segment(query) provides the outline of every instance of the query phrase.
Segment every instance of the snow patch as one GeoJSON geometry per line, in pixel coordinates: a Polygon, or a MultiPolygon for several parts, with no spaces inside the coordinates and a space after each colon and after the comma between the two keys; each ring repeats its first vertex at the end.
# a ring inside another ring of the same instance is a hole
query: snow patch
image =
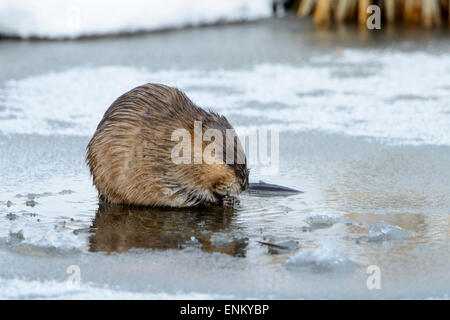
{"type": "Polygon", "coordinates": [[[28,281],[20,279],[0,279],[0,299],[91,299],[95,300],[126,299],[173,300],[192,300],[223,299],[234,299],[230,296],[192,292],[178,292],[174,293],[158,292],[154,293],[150,292],[132,292],[124,290],[110,288],[97,286],[93,284],[86,284],[82,283],[75,288],[71,283],[56,281],[40,281],[34,280],[28,281]]]}
{"type": "Polygon", "coordinates": [[[178,28],[186,26],[195,26],[214,23],[253,20],[270,17],[272,13],[272,0],[213,0],[167,0],[163,1],[151,0],[42,0],[38,1],[20,0],[0,0],[0,34],[10,36],[25,38],[33,37],[55,39],[108,34],[125,33],[130,33],[170,28],[178,28]]]}
{"type": "Polygon", "coordinates": [[[0,131],[5,134],[16,133],[52,135],[61,134],[91,136],[108,106],[119,96],[137,86],[149,82],[162,83],[180,88],[199,106],[212,109],[229,117],[243,117],[251,119],[234,126],[239,134],[249,134],[258,129],[305,131],[314,130],[375,138],[387,143],[418,145],[427,144],[450,145],[450,108],[448,104],[450,81],[448,75],[450,60],[443,56],[420,53],[407,53],[379,51],[374,60],[377,64],[366,69],[371,71],[362,78],[357,72],[361,67],[361,56],[371,60],[371,53],[349,50],[341,61],[331,56],[323,56],[332,65],[314,64],[302,66],[295,66],[275,64],[260,64],[247,69],[216,70],[210,71],[191,69],[150,71],[145,69],[117,66],[90,68],[77,68],[62,72],[45,74],[18,80],[8,80],[0,90],[0,103],[4,108],[0,113],[0,131]],[[344,75],[338,73],[344,67],[352,71],[344,75]]]}

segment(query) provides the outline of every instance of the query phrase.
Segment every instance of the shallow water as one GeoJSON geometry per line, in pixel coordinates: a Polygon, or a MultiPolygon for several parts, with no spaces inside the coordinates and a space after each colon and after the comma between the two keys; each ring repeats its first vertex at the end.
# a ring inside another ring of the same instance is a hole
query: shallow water
{"type": "Polygon", "coordinates": [[[0,41],[0,49],[0,227],[0,298],[292,298],[448,298],[450,293],[449,260],[450,210],[450,41],[448,33],[390,30],[375,34],[359,33],[349,28],[331,32],[313,30],[309,22],[289,18],[252,23],[73,41],[0,41]],[[243,194],[237,210],[208,209],[164,210],[99,206],[84,160],[85,148],[105,110],[118,95],[144,82],[160,82],[180,87],[200,105],[224,113],[242,136],[261,128],[279,130],[279,169],[274,173],[254,165],[250,180],[262,180],[302,190],[303,194],[288,196],[262,196],[243,194]],[[368,290],[366,267],[376,265],[381,271],[381,289],[368,290]],[[71,286],[68,266],[80,267],[81,285],[71,286]]]}

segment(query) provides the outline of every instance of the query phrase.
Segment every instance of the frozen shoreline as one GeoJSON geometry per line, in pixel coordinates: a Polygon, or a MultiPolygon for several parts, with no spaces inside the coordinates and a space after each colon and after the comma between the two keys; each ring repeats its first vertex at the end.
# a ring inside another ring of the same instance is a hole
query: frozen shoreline
{"type": "Polygon", "coordinates": [[[0,0],[0,35],[25,39],[32,38],[59,39],[72,39],[87,36],[126,33],[204,25],[226,22],[248,21],[271,17],[272,13],[272,0],[215,0],[213,5],[207,0],[188,2],[181,0],[154,1],[132,0],[109,0],[92,1],[84,0],[72,1],[44,0],[37,2],[32,2],[24,0],[0,0]]]}

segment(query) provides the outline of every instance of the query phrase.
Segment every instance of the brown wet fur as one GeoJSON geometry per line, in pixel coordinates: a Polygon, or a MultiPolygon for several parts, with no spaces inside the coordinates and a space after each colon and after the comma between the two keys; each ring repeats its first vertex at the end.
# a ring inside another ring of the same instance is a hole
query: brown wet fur
{"type": "MultiPolygon", "coordinates": [[[[208,128],[222,131],[225,145],[226,129],[233,129],[225,117],[198,107],[180,90],[160,84],[145,84],[134,89],[119,97],[109,108],[104,115],[87,147],[86,161],[93,177],[93,182],[99,193],[100,199],[113,203],[161,207],[185,207],[214,204],[221,204],[222,198],[234,197],[248,187],[248,173],[244,152],[237,137],[234,149],[235,159],[239,159],[241,164],[236,163],[229,165],[225,163],[225,146],[223,151],[224,163],[220,164],[194,164],[194,121],[202,121],[203,134],[208,128]],[[171,157],[172,150],[180,141],[171,141],[172,132],[177,129],[185,129],[190,133],[192,144],[191,152],[192,158],[191,164],[175,164],[171,157]]],[[[203,140],[202,150],[212,142],[203,140]]]]}

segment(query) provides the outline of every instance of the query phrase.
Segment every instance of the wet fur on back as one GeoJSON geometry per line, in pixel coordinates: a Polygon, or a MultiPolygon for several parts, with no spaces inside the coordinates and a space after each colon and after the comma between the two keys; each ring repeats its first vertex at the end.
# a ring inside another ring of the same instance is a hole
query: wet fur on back
{"type": "MultiPolygon", "coordinates": [[[[184,207],[217,203],[222,196],[235,196],[248,187],[248,172],[245,159],[245,155],[239,142],[235,144],[234,151],[241,164],[193,164],[175,164],[171,157],[172,148],[180,142],[171,140],[172,132],[177,129],[186,129],[194,140],[194,121],[202,121],[203,134],[208,128],[220,130],[226,136],[225,129],[233,129],[225,117],[199,108],[183,93],[178,89],[158,84],[147,84],[138,87],[119,97],[107,110],[88,146],[86,160],[93,178],[93,182],[98,190],[100,198],[109,202],[136,205],[178,207],[184,207]]],[[[203,141],[202,150],[211,142],[203,141]]],[[[224,146],[224,159],[226,151],[224,146]]]]}

